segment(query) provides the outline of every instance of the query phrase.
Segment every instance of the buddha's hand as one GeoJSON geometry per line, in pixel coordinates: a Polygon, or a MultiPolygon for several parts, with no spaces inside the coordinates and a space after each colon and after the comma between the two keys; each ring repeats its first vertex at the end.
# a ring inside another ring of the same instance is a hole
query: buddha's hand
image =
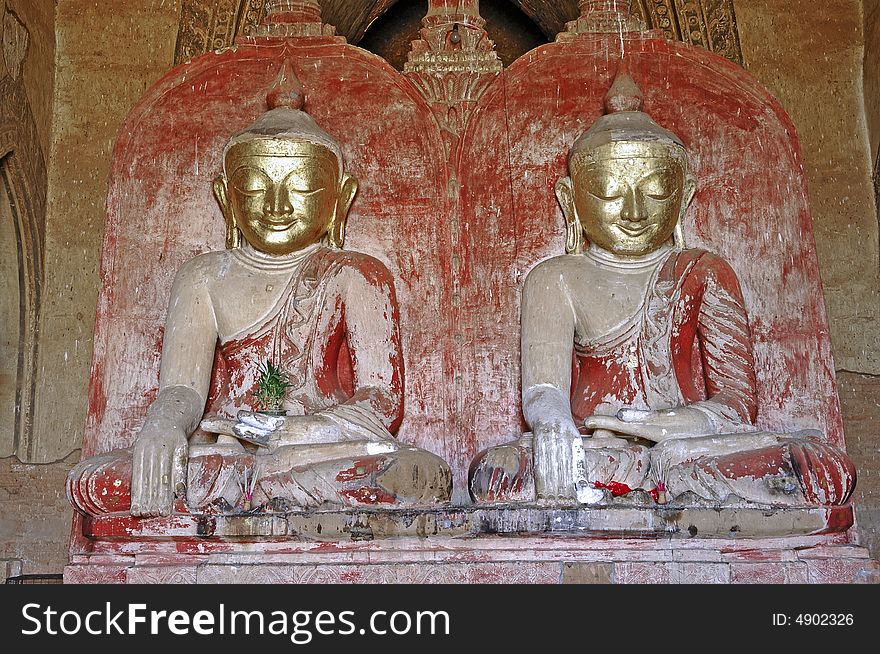
{"type": "Polygon", "coordinates": [[[713,424],[707,415],[698,409],[687,407],[678,407],[671,409],[649,411],[633,409],[622,409],[614,416],[595,415],[586,419],[584,424],[588,429],[609,431],[624,438],[640,438],[657,443],[670,439],[708,435],[714,433],[713,424]]]}
{"type": "Polygon", "coordinates": [[[138,436],[133,450],[131,515],[139,517],[167,516],[171,514],[175,495],[185,491],[188,445],[185,429],[175,426],[163,428],[153,425],[144,428],[138,436]]]}
{"type": "Polygon", "coordinates": [[[572,499],[576,498],[574,448],[576,439],[580,439],[580,435],[573,421],[569,419],[554,419],[547,421],[543,421],[533,424],[535,477],[537,495],[539,499],[553,500],[558,499],[572,499]]]}
{"type": "Polygon", "coordinates": [[[331,419],[319,414],[295,416],[269,416],[248,411],[240,411],[237,416],[238,421],[233,428],[235,435],[242,439],[272,447],[287,445],[303,445],[338,442],[345,439],[345,434],[339,425],[331,419]]]}

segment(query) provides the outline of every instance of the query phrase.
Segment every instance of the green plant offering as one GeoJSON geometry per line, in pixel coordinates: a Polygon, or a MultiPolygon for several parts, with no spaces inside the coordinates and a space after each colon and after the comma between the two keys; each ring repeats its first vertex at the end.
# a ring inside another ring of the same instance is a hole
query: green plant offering
{"type": "Polygon", "coordinates": [[[258,403],[258,410],[267,411],[280,411],[288,389],[291,385],[285,372],[275,365],[268,359],[259,369],[260,376],[257,382],[257,389],[255,393],[255,398],[258,403]]]}

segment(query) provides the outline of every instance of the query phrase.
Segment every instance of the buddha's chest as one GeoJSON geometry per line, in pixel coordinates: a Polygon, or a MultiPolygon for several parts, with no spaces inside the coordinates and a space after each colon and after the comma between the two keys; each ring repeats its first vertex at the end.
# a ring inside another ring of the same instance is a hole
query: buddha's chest
{"type": "Polygon", "coordinates": [[[219,278],[212,286],[211,295],[217,324],[218,336],[221,343],[254,333],[271,318],[280,312],[291,307],[306,309],[304,304],[301,308],[297,296],[297,283],[295,272],[286,271],[276,272],[261,271],[257,274],[246,270],[238,270],[219,278]]]}
{"type": "Polygon", "coordinates": [[[596,267],[588,266],[579,271],[568,283],[568,291],[575,317],[576,338],[579,342],[600,340],[618,332],[640,316],[649,286],[655,274],[652,269],[625,272],[611,271],[596,267]]]}

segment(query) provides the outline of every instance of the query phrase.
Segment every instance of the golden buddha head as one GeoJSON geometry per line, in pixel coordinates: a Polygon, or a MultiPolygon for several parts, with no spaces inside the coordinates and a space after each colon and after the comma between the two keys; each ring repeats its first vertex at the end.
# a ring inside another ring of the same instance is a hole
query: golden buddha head
{"type": "Polygon", "coordinates": [[[557,195],[566,218],[567,230],[566,250],[570,253],[580,252],[584,239],[602,249],[622,257],[638,257],[650,254],[679,235],[680,221],[696,190],[696,179],[689,175],[687,149],[676,135],[661,127],[642,111],[642,97],[639,88],[625,71],[620,71],[605,99],[606,113],[573,144],[569,159],[569,176],[557,184],[557,195]]]}
{"type": "Polygon", "coordinates": [[[342,151],[337,142],[316,124],[303,109],[304,97],[302,86],[285,63],[267,100],[270,108],[256,123],[231,139],[224,150],[224,172],[214,183],[214,192],[227,223],[227,248],[240,247],[242,237],[255,249],[276,256],[287,255],[322,241],[340,249],[344,242],[346,218],[357,190],[357,179],[344,172],[342,151]]]}

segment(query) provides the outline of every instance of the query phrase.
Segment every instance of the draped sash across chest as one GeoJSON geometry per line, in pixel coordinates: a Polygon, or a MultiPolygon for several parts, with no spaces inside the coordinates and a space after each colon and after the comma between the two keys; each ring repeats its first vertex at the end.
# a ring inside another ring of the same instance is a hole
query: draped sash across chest
{"type": "Polygon", "coordinates": [[[676,309],[680,304],[683,288],[700,257],[700,252],[674,250],[658,263],[648,283],[644,299],[632,317],[611,333],[595,339],[575,341],[572,383],[572,406],[574,417],[580,421],[599,410],[603,413],[613,413],[624,407],[644,409],[668,408],[682,404],[683,399],[672,361],[672,339],[677,321],[676,309]]]}
{"type": "Polygon", "coordinates": [[[241,408],[254,409],[252,393],[259,375],[259,366],[268,360],[281,368],[287,375],[290,386],[287,394],[293,405],[285,407],[293,414],[313,412],[330,406],[330,402],[317,389],[312,368],[320,315],[325,302],[327,280],[331,278],[333,269],[339,266],[330,250],[322,248],[310,254],[292,275],[285,289],[271,310],[257,324],[222,342],[220,348],[229,379],[225,397],[221,399],[218,414],[232,415],[241,408]]]}

